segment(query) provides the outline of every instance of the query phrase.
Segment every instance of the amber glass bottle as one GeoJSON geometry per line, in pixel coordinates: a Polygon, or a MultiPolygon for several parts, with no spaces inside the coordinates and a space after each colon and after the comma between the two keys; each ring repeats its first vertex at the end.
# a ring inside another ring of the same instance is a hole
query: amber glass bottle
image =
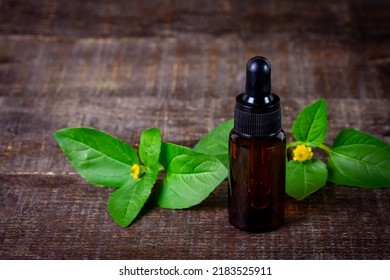
{"type": "Polygon", "coordinates": [[[281,225],[284,217],[285,187],[286,143],[286,136],[281,127],[281,113],[280,98],[271,92],[271,67],[269,61],[263,57],[255,57],[248,61],[246,72],[246,87],[245,92],[237,96],[234,118],[234,125],[229,138],[229,183],[228,202],[229,220],[232,225],[243,230],[252,231],[265,231],[275,229],[281,225]]]}

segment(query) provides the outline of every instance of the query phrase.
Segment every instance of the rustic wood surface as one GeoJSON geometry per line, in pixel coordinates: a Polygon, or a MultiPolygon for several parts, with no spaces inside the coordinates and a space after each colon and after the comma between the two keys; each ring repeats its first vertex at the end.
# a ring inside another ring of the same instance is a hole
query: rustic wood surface
{"type": "Polygon", "coordinates": [[[74,126],[90,126],[103,130],[136,145],[142,129],[156,126],[161,129],[164,140],[191,146],[221,121],[233,117],[234,97],[243,90],[245,63],[253,55],[267,56],[272,64],[273,89],[281,96],[283,104],[283,126],[290,136],[292,121],[302,107],[321,97],[327,99],[329,118],[328,145],[342,127],[355,127],[390,142],[390,5],[387,0],[357,1],[254,1],[194,1],[59,1],[0,0],[0,259],[390,259],[390,189],[369,190],[329,185],[303,201],[287,200],[285,224],[277,231],[265,233],[246,233],[233,228],[227,220],[227,182],[222,183],[208,199],[196,207],[178,211],[158,208],[149,201],[138,219],[129,228],[121,228],[114,223],[106,209],[107,200],[112,190],[91,185],[77,175],[54,141],[52,134],[57,129],[74,126]]]}

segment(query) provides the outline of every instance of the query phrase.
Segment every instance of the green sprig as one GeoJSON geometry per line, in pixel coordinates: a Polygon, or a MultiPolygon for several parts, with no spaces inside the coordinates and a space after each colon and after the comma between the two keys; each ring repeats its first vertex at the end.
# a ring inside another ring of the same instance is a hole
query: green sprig
{"type": "Polygon", "coordinates": [[[300,145],[319,148],[326,152],[328,156],[328,160],[327,165],[319,160],[309,160],[302,162],[291,160],[287,163],[286,172],[286,193],[299,201],[323,187],[327,181],[336,184],[357,187],[371,188],[390,187],[390,145],[370,135],[355,129],[349,128],[342,130],[335,140],[331,148],[325,144],[327,128],[327,116],[326,103],[324,99],[320,99],[308,106],[301,111],[295,120],[292,127],[292,134],[296,141],[289,143],[286,148],[294,148],[300,145]]]}
{"type": "Polygon", "coordinates": [[[186,147],[169,143],[162,143],[161,135],[158,128],[152,128],[142,132],[138,152],[128,144],[103,132],[90,128],[68,128],[54,132],[54,137],[69,160],[78,173],[89,182],[97,185],[118,188],[111,195],[108,201],[108,211],[117,224],[124,227],[129,226],[137,216],[150,196],[158,178],[159,172],[166,172],[163,182],[155,197],[158,205],[165,208],[178,209],[187,208],[200,203],[227,177],[227,168],[215,157],[194,151],[186,147]],[[131,171],[135,164],[138,169],[136,176],[131,171]]]}
{"type": "MultiPolygon", "coordinates": [[[[96,185],[115,188],[108,201],[108,210],[115,222],[123,227],[130,225],[138,215],[151,194],[155,193],[155,202],[161,207],[173,209],[187,208],[198,204],[205,200],[228,175],[228,135],[233,126],[233,119],[222,123],[202,138],[193,149],[167,142],[163,142],[158,127],[142,131],[138,152],[128,144],[108,134],[92,128],[68,128],[59,130],[53,134],[64,153],[78,173],[87,181],[96,185]],[[164,174],[161,185],[157,192],[153,191],[160,174],[164,174]]],[[[301,200],[323,187],[327,181],[335,184],[366,188],[390,187],[390,145],[370,135],[351,128],[344,129],[339,134],[330,148],[325,143],[328,125],[326,103],[324,99],[320,99],[302,110],[293,123],[292,134],[294,141],[287,144],[287,149],[297,150],[298,145],[303,145],[310,154],[302,160],[288,160],[286,167],[286,193],[297,200],[301,200]],[[318,159],[312,158],[311,149],[321,149],[329,155],[327,164],[318,159]]]]}

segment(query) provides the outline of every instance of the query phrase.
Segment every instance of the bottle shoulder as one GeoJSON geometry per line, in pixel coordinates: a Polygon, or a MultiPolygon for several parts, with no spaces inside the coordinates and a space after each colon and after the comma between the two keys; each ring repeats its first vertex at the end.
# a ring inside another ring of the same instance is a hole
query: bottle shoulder
{"type": "Polygon", "coordinates": [[[272,139],[278,140],[282,142],[285,142],[286,140],[286,134],[283,129],[281,129],[276,133],[272,135],[259,137],[253,137],[242,134],[233,128],[230,132],[229,138],[232,140],[237,139],[255,140],[253,141],[259,140],[259,141],[267,139],[271,140],[272,139]]]}

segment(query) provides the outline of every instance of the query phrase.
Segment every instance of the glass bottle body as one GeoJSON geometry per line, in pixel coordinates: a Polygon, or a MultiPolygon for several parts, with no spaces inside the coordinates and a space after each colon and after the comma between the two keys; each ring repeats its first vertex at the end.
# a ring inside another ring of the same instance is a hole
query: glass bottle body
{"type": "Polygon", "coordinates": [[[230,134],[229,139],[229,183],[228,202],[229,220],[232,225],[243,230],[250,231],[266,231],[278,228],[284,219],[285,193],[286,146],[286,135],[282,129],[276,135],[267,137],[247,137],[240,134],[233,129],[230,134]]]}

